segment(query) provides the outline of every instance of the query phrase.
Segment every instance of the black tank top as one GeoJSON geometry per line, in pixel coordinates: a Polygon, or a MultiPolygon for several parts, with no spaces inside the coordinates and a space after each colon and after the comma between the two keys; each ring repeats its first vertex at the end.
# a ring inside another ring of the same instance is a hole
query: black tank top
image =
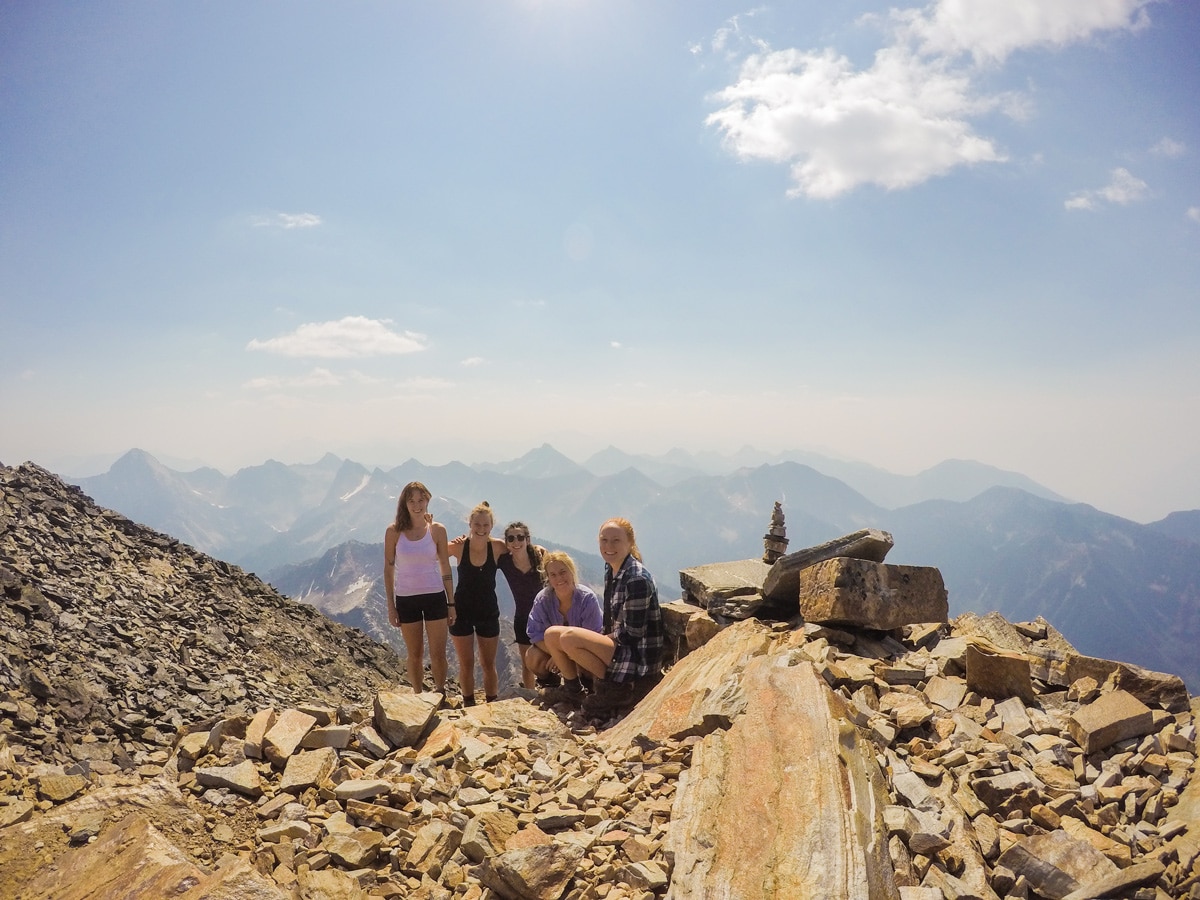
{"type": "Polygon", "coordinates": [[[458,567],[458,583],[455,589],[455,598],[457,603],[461,598],[476,607],[481,603],[498,604],[495,586],[495,575],[497,567],[490,539],[487,545],[487,556],[483,565],[477,567],[471,562],[469,540],[464,548],[458,567]]]}

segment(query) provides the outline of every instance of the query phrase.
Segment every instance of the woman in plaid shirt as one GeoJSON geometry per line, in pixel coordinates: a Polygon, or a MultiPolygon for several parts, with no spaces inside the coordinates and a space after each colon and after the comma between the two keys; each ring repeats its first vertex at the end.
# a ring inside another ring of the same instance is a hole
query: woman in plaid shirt
{"type": "MultiPolygon", "coordinates": [[[[653,577],[642,564],[632,525],[624,518],[612,518],[602,525],[598,536],[600,553],[606,564],[604,600],[604,634],[577,628],[565,629],[560,638],[560,648],[576,665],[597,678],[595,693],[584,702],[585,710],[600,712],[636,702],[660,680],[663,639],[662,613],[653,577]]],[[[563,686],[571,694],[580,695],[583,689],[570,678],[563,686]]]]}

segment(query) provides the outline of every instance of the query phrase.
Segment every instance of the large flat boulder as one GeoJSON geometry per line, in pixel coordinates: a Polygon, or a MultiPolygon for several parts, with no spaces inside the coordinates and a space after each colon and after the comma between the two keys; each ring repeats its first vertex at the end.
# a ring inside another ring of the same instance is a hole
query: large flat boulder
{"type": "Polygon", "coordinates": [[[1094,701],[1076,710],[1068,719],[1068,731],[1086,755],[1104,749],[1121,740],[1132,737],[1140,737],[1154,730],[1154,719],[1150,709],[1128,691],[1117,690],[1102,695],[1094,701]]]}
{"type": "MultiPolygon", "coordinates": [[[[710,641],[675,664],[653,690],[619,722],[600,735],[601,742],[610,749],[625,749],[637,737],[643,735],[657,740],[688,735],[703,735],[716,728],[726,728],[746,707],[740,691],[741,672],[750,660],[768,653],[779,641],[786,640],[792,633],[780,636],[755,619],[732,624],[718,633],[710,641]]],[[[799,642],[803,640],[803,633],[797,633],[799,642]]]]}
{"type": "Polygon", "coordinates": [[[1128,692],[1147,705],[1160,707],[1174,714],[1189,709],[1190,699],[1187,688],[1182,679],[1178,675],[1156,672],[1133,664],[1070,653],[1066,660],[1066,682],[1070,683],[1082,677],[1093,677],[1100,685],[1111,679],[1114,687],[1128,692]]]}
{"type": "Polygon", "coordinates": [[[691,600],[710,613],[736,619],[745,619],[753,616],[766,617],[762,587],[771,567],[759,559],[747,559],[691,567],[680,571],[681,588],[691,600]]]}
{"type": "Polygon", "coordinates": [[[861,529],[819,545],[799,550],[778,559],[770,568],[762,582],[762,592],[767,599],[778,601],[789,601],[796,598],[799,588],[799,572],[819,562],[839,557],[853,558],[882,563],[895,542],[889,532],[872,529],[861,529]]]}
{"type": "Polygon", "coordinates": [[[841,702],[807,661],[790,666],[773,657],[758,657],[747,662],[741,682],[747,708],[727,731],[713,731],[695,747],[691,767],[679,780],[666,845],[675,862],[670,893],[675,900],[721,896],[787,900],[803,897],[836,897],[842,900],[885,900],[898,897],[881,814],[887,803],[886,788],[872,748],[848,721],[841,702]]]}
{"type": "Polygon", "coordinates": [[[948,597],[940,571],[935,568],[885,564],[852,558],[838,557],[817,563],[799,572],[799,607],[805,621],[833,625],[847,625],[876,630],[890,630],[906,624],[946,622],[948,613],[948,597]]]}

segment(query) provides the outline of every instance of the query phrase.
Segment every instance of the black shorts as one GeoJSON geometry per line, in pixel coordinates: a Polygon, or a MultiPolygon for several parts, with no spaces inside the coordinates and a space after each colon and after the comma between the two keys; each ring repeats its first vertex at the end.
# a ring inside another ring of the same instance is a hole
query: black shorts
{"type": "Polygon", "coordinates": [[[448,618],[448,605],[445,591],[424,594],[400,596],[395,596],[395,607],[401,623],[408,624],[448,618]]]}
{"type": "Polygon", "coordinates": [[[519,645],[529,645],[532,643],[528,634],[527,629],[528,621],[532,606],[531,604],[529,608],[522,608],[522,604],[517,604],[515,612],[514,623],[514,630],[515,642],[519,645]]]}
{"type": "Polygon", "coordinates": [[[498,599],[494,591],[484,592],[455,590],[456,615],[454,623],[449,626],[449,633],[453,636],[462,637],[474,634],[482,638],[497,638],[500,632],[499,621],[500,617],[498,599]]]}
{"type": "Polygon", "coordinates": [[[474,634],[482,638],[497,638],[500,632],[499,617],[486,616],[481,618],[474,618],[470,616],[465,616],[460,613],[456,617],[455,622],[449,626],[449,633],[454,636],[469,636],[474,634]]]}

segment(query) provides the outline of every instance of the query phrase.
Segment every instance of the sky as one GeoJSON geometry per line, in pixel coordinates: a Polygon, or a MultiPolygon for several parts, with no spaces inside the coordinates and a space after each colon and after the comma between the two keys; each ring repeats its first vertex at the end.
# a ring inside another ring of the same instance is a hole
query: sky
{"type": "Polygon", "coordinates": [[[547,442],[578,461],[611,444],[630,453],[804,449],[912,475],[945,459],[972,459],[1025,474],[1068,498],[1144,523],[1200,503],[1200,4],[1173,0],[938,0],[927,5],[536,0],[412,2],[16,2],[0,4],[0,462],[34,461],[66,475],[94,474],[131,447],[229,472],[265,461],[312,462],[328,451],[369,465],[509,460],[547,442]]]}

